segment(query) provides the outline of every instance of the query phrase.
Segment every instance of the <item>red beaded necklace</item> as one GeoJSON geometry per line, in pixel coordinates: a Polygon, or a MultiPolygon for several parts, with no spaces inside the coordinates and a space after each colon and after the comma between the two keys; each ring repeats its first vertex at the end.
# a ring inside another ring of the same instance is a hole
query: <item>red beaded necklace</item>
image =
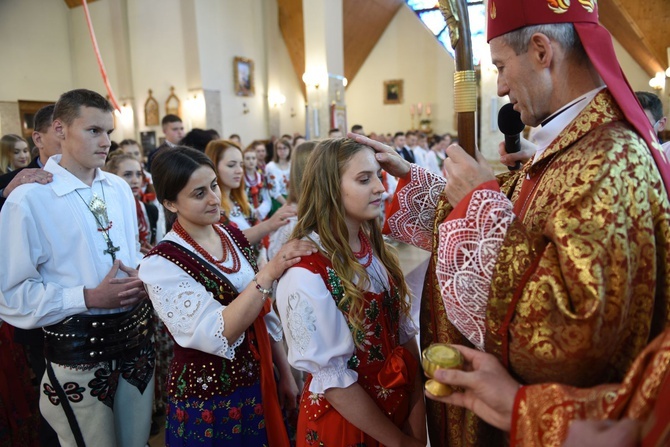
{"type": "Polygon", "coordinates": [[[361,247],[359,252],[354,252],[354,256],[359,260],[367,258],[367,259],[363,265],[366,269],[371,264],[373,257],[373,253],[371,245],[362,230],[359,230],[358,236],[360,241],[361,247]]]}
{"type": "Polygon", "coordinates": [[[192,246],[201,255],[209,262],[217,266],[225,273],[234,273],[239,271],[241,265],[239,257],[231,241],[217,225],[213,225],[214,229],[219,236],[222,246],[223,252],[222,259],[218,261],[192,238],[181,225],[177,219],[172,227],[175,233],[192,246]],[[230,253],[232,258],[233,264],[231,268],[226,267],[222,264],[226,261],[228,252],[230,253]]]}

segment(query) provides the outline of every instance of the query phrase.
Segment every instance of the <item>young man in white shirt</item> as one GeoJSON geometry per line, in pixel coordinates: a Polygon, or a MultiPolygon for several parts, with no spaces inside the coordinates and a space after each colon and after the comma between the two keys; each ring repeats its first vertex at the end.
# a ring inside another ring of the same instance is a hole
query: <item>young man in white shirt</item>
{"type": "Polygon", "coordinates": [[[45,418],[57,432],[61,445],[144,446],[149,437],[155,357],[152,340],[151,312],[144,289],[135,269],[139,259],[138,229],[132,192],[124,180],[101,171],[110,147],[110,135],[115,126],[110,103],[98,93],[81,89],[64,93],[55,106],[52,127],[61,143],[62,154],[49,159],[43,170],[52,174],[54,180],[46,185],[35,183],[18,186],[8,198],[0,216],[0,272],[0,319],[20,328],[44,327],[47,372],[41,381],[40,408],[45,418]]]}

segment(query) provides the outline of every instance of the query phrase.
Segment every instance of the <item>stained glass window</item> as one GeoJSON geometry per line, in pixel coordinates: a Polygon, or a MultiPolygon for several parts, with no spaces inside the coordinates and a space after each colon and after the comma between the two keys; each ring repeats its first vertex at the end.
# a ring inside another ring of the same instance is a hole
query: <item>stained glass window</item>
{"type": "MultiPolygon", "coordinates": [[[[430,30],[453,57],[455,52],[451,46],[449,32],[446,26],[446,22],[440,10],[436,0],[406,0],[407,5],[413,10],[426,26],[430,30]]],[[[474,64],[479,65],[483,52],[488,50],[486,46],[485,26],[486,22],[485,7],[482,0],[467,0],[474,64]]]]}

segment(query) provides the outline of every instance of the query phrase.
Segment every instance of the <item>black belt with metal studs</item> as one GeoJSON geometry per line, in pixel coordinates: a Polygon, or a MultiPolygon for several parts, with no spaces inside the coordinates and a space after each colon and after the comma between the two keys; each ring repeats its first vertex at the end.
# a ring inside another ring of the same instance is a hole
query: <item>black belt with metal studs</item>
{"type": "Polygon", "coordinates": [[[114,360],[120,357],[128,357],[135,354],[150,341],[154,330],[152,319],[153,311],[149,300],[144,300],[132,309],[123,313],[100,315],[75,315],[67,318],[59,323],[43,328],[45,339],[45,358],[54,363],[65,365],[73,365],[85,363],[93,363],[114,360]]]}

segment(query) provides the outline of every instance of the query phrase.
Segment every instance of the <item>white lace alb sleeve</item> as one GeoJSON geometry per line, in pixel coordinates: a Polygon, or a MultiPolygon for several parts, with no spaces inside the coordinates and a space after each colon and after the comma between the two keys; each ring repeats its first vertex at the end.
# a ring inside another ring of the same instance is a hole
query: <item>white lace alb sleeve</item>
{"type": "Polygon", "coordinates": [[[223,311],[224,307],[214,299],[204,286],[196,281],[180,267],[159,255],[155,255],[145,258],[141,263],[139,269],[139,277],[144,283],[155,310],[167,327],[177,343],[182,347],[195,349],[229,359],[233,359],[235,355],[235,348],[241,344],[245,337],[244,333],[231,344],[223,335],[224,328],[223,311]]]}
{"type": "Polygon", "coordinates": [[[484,345],[486,309],[494,267],[508,228],[514,220],[513,205],[503,193],[490,190],[477,190],[473,194],[467,209],[465,217],[446,221],[439,225],[439,237],[436,273],[446,313],[449,320],[466,338],[478,348],[484,350],[484,345]]]}
{"type": "Polygon", "coordinates": [[[309,390],[314,393],[323,393],[330,388],[346,388],[357,381],[358,374],[347,367],[347,362],[354,353],[354,342],[344,317],[320,276],[300,267],[294,267],[287,270],[277,285],[277,303],[288,347],[288,361],[295,368],[313,375],[309,390]]]}
{"type": "Polygon", "coordinates": [[[398,205],[398,210],[388,218],[388,224],[393,238],[426,250],[431,250],[435,212],[440,197],[446,184],[445,179],[432,173],[426,169],[412,163],[410,171],[410,181],[400,189],[396,191],[395,200],[398,205]]]}

